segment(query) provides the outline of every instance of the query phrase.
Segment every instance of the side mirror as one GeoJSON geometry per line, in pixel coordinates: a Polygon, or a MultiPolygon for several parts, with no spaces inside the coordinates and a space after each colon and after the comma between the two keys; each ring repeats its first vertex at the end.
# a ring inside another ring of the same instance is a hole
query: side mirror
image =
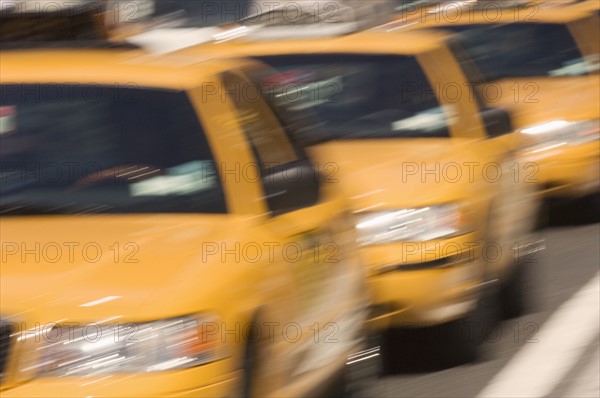
{"type": "Polygon", "coordinates": [[[279,166],[269,169],[267,174],[263,176],[262,180],[266,195],[266,199],[270,209],[274,214],[281,214],[318,203],[320,191],[320,177],[310,160],[306,159],[279,166]]]}
{"type": "Polygon", "coordinates": [[[482,117],[488,136],[495,137],[510,133],[513,131],[513,127],[510,113],[506,109],[500,108],[487,108],[482,111],[482,117]]]}

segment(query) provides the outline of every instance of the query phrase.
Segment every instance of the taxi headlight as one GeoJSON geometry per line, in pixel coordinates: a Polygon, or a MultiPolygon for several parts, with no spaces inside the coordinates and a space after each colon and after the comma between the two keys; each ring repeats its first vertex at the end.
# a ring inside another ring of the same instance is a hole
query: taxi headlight
{"type": "Polygon", "coordinates": [[[542,144],[549,145],[576,145],[600,139],[600,120],[588,120],[571,122],[563,120],[555,120],[527,127],[520,131],[531,139],[533,145],[538,145],[542,144]]]}
{"type": "Polygon", "coordinates": [[[382,244],[396,242],[419,242],[450,237],[467,233],[469,229],[465,222],[464,213],[459,205],[453,204],[397,210],[361,213],[357,215],[356,226],[359,244],[364,245],[382,244]]]}
{"type": "Polygon", "coordinates": [[[27,363],[22,363],[20,367],[23,372],[32,372],[39,376],[50,377],[73,376],[92,376],[123,373],[143,373],[188,368],[212,362],[224,358],[223,348],[219,341],[218,325],[213,317],[200,318],[189,316],[144,323],[102,325],[88,324],[84,327],[77,327],[58,326],[53,328],[37,346],[35,358],[27,363]]]}

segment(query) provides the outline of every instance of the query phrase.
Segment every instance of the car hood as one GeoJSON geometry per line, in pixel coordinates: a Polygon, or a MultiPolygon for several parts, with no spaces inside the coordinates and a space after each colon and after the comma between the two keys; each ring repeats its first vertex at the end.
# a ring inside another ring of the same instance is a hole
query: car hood
{"type": "Polygon", "coordinates": [[[573,121],[598,118],[600,111],[598,107],[600,100],[600,75],[589,75],[591,76],[508,79],[485,84],[479,88],[488,105],[494,107],[503,107],[511,112],[515,128],[521,128],[551,120],[566,120],[573,121]]]}
{"type": "Polygon", "coordinates": [[[313,147],[311,151],[318,161],[320,170],[327,186],[341,188],[349,200],[354,211],[377,210],[418,207],[466,199],[472,197],[473,193],[481,189],[481,168],[485,165],[484,159],[491,161],[497,156],[488,141],[441,138],[428,138],[424,139],[388,139],[335,141],[313,147]],[[473,163],[474,174],[470,177],[467,163],[473,163]]]}
{"type": "Polygon", "coordinates": [[[1,316],[36,313],[35,320],[53,322],[67,314],[73,319],[96,321],[100,318],[117,316],[136,317],[143,313],[161,315],[191,309],[195,293],[219,285],[219,267],[203,258],[203,243],[221,241],[231,234],[232,225],[240,229],[241,220],[234,222],[224,215],[205,216],[201,215],[156,215],[122,216],[106,215],[84,216],[27,216],[3,217],[0,226],[2,249],[0,292],[1,316]],[[175,297],[187,294],[188,298],[178,302],[175,297]]]}

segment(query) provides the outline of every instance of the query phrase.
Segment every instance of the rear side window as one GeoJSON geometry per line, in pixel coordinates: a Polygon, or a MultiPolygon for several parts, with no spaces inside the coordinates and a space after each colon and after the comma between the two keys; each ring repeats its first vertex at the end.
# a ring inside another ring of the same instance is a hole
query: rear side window
{"type": "MultiPolygon", "coordinates": [[[[290,136],[284,121],[276,111],[271,108],[265,99],[261,84],[249,81],[234,73],[229,72],[222,75],[228,97],[237,113],[239,124],[246,136],[260,167],[261,182],[270,211],[274,214],[280,214],[315,204],[319,197],[318,185],[318,176],[312,164],[290,136]],[[247,89],[252,86],[252,90],[247,89]]],[[[255,71],[249,70],[245,72],[255,77],[255,71]]]]}
{"type": "Polygon", "coordinates": [[[254,151],[264,170],[276,166],[293,162],[299,160],[298,154],[276,116],[268,105],[263,99],[262,91],[260,86],[249,82],[234,73],[224,73],[223,77],[226,90],[236,109],[240,124],[252,146],[254,151]]]}

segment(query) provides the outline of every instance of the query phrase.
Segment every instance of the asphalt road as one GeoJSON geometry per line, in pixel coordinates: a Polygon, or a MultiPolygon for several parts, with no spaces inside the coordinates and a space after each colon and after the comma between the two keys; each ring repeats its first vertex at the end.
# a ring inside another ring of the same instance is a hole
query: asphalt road
{"type": "Polygon", "coordinates": [[[577,397],[600,397],[600,371],[599,330],[600,298],[598,274],[600,265],[600,224],[563,225],[569,223],[569,217],[563,217],[562,225],[554,225],[539,231],[539,237],[545,240],[546,250],[537,254],[532,264],[532,276],[529,280],[531,305],[529,311],[521,317],[502,322],[486,339],[481,348],[480,358],[474,362],[454,367],[438,369],[435,363],[430,364],[430,368],[402,369],[394,374],[364,383],[358,395],[366,397],[493,397],[528,396],[577,397]]]}

